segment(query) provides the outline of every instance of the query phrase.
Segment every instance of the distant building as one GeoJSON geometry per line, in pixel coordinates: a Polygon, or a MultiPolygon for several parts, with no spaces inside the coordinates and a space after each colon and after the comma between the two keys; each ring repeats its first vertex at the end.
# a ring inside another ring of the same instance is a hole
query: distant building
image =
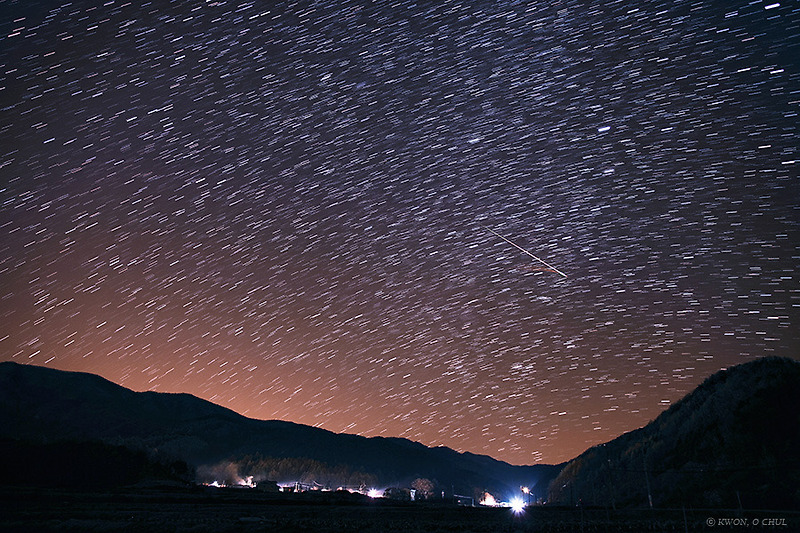
{"type": "Polygon", "coordinates": [[[277,483],[277,482],[269,480],[262,480],[257,483],[255,487],[257,490],[265,492],[280,492],[280,488],[277,483]]]}
{"type": "Polygon", "coordinates": [[[396,487],[392,487],[385,490],[383,497],[389,499],[397,501],[413,501],[412,494],[413,490],[402,488],[396,487]]]}
{"type": "Polygon", "coordinates": [[[474,497],[454,494],[454,501],[457,505],[461,506],[465,506],[474,507],[475,505],[475,501],[474,497]]]}

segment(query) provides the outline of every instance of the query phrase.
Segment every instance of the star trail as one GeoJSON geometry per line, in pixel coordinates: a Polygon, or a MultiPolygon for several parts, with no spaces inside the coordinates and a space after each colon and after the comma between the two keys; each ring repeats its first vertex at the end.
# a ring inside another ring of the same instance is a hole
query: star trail
{"type": "Polygon", "coordinates": [[[5,1],[0,11],[0,359],[96,373],[131,389],[192,393],[254,418],[288,420],[341,432],[402,437],[522,464],[559,462],[648,422],[718,369],[766,355],[797,357],[800,340],[798,130],[800,103],[800,7],[795,2],[729,1],[332,2],[5,1]]]}

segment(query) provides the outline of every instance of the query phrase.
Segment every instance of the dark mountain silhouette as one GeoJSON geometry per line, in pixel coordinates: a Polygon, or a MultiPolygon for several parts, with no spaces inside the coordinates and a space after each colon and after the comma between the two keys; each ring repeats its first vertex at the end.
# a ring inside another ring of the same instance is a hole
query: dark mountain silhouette
{"type": "Polygon", "coordinates": [[[177,460],[184,461],[202,473],[234,468],[241,477],[255,473],[241,468],[259,469],[266,475],[270,472],[309,480],[317,475],[326,479],[315,481],[335,483],[373,482],[378,486],[408,486],[415,478],[426,478],[436,482],[438,490],[468,494],[486,490],[500,496],[518,491],[521,485],[532,486],[540,498],[561,467],[548,465],[514,466],[486,456],[458,452],[444,447],[431,448],[402,438],[367,437],[335,433],[321,429],[288,422],[249,419],[230,410],[190,395],[147,392],[137,393],[92,374],[63,371],[3,361],[0,365],[0,438],[39,445],[60,441],[93,441],[145,452],[165,465],[177,460]]]}
{"type": "Polygon", "coordinates": [[[144,484],[178,486],[192,482],[191,470],[184,461],[161,461],[143,451],[97,441],[81,441],[63,440],[42,442],[0,438],[0,485],[63,488],[77,487],[106,488],[144,484]]]}
{"type": "Polygon", "coordinates": [[[769,357],[743,364],[715,373],[691,393],[676,403],[645,427],[625,434],[610,442],[591,448],[569,463],[551,485],[549,500],[554,503],[614,506],[632,506],[679,507],[706,507],[800,509],[800,362],[785,358],[769,357]]]}

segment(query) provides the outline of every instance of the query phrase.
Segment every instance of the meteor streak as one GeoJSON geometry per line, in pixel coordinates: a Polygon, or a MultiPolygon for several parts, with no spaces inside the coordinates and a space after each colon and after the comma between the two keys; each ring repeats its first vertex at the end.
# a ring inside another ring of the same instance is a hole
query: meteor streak
{"type": "Polygon", "coordinates": [[[538,261],[553,271],[566,278],[568,276],[564,273],[535,255],[505,237],[492,229],[485,226],[481,226],[485,229],[489,231],[509,244],[538,261]]]}

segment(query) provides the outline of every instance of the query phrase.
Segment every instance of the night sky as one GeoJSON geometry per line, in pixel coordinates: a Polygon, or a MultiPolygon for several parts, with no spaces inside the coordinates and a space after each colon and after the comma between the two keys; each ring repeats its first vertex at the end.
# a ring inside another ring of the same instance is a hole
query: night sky
{"type": "Polygon", "coordinates": [[[256,418],[289,420],[340,432],[401,437],[488,455],[517,464],[563,461],[649,421],[717,370],[764,355],[800,355],[800,207],[798,112],[800,108],[800,5],[794,1],[470,1],[269,3],[220,1],[128,2],[4,0],[0,10],[0,359],[99,374],[134,390],[188,392],[256,418]]]}

